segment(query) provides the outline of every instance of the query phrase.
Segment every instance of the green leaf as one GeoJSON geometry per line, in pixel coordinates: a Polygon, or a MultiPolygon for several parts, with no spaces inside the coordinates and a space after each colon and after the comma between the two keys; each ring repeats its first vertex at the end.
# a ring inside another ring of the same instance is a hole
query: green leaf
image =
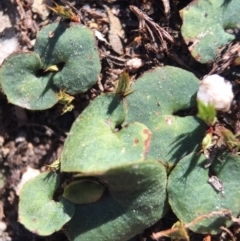
{"type": "Polygon", "coordinates": [[[110,169],[110,168],[122,166],[126,164],[134,163],[135,161],[144,160],[150,145],[151,136],[151,132],[145,125],[138,123],[131,123],[118,131],[116,128],[124,121],[127,109],[122,99],[114,94],[107,94],[98,97],[87,107],[73,124],[68,137],[65,142],[61,158],[61,171],[68,172],[79,172],[86,175],[89,173],[100,173],[110,169]]]}
{"type": "Polygon", "coordinates": [[[165,168],[159,163],[151,161],[145,161],[110,170],[103,174],[102,178],[108,181],[108,192],[101,199],[94,203],[83,205],[76,205],[76,210],[75,214],[71,220],[66,226],[65,232],[70,241],[90,241],[94,240],[109,241],[117,241],[128,240],[148,227],[155,223],[158,219],[162,217],[165,207],[166,175],[165,168]]]}
{"type": "Polygon", "coordinates": [[[180,11],[183,22],[181,30],[182,35],[184,39],[187,44],[192,55],[196,60],[202,63],[208,63],[213,61],[216,56],[219,49],[227,44],[235,38],[234,35],[227,33],[226,30],[238,28],[240,23],[240,7],[239,0],[233,0],[226,4],[225,5],[226,0],[198,0],[192,2],[186,7],[180,11]]]}
{"type": "MultiPolygon", "coordinates": [[[[125,103],[120,96],[113,94],[105,94],[96,98],[81,114],[72,126],[68,137],[65,142],[61,158],[61,171],[70,172],[78,172],[78,176],[87,176],[100,178],[105,185],[107,190],[100,199],[93,203],[76,206],[76,213],[65,229],[67,235],[71,241],[99,239],[103,241],[122,240],[127,240],[141,232],[146,228],[155,223],[164,214],[166,197],[166,172],[163,165],[155,161],[146,161],[147,153],[149,149],[151,137],[151,131],[144,125],[136,122],[132,122],[125,126],[121,126],[126,116],[127,109],[125,103]]],[[[75,192],[79,192],[76,188],[75,192]]]]}
{"type": "Polygon", "coordinates": [[[55,88],[52,82],[53,73],[47,73],[42,76],[38,76],[38,72],[43,68],[43,66],[38,54],[33,52],[29,52],[27,53],[15,53],[9,56],[4,62],[0,70],[0,78],[1,86],[4,92],[7,96],[9,102],[27,109],[39,110],[46,109],[50,108],[57,103],[57,99],[54,91],[56,87],[55,88]]]}
{"type": "Polygon", "coordinates": [[[199,100],[197,100],[198,112],[197,117],[201,119],[209,126],[210,126],[214,125],[217,120],[217,116],[216,118],[217,113],[213,105],[212,104],[208,105],[205,105],[205,103],[199,100]]]}
{"type": "Polygon", "coordinates": [[[76,204],[84,204],[96,202],[102,195],[105,189],[105,187],[99,183],[91,180],[78,180],[73,182],[72,182],[67,186],[64,189],[63,197],[64,197],[68,200],[76,204]]]}
{"type": "Polygon", "coordinates": [[[41,174],[27,182],[23,187],[20,193],[19,212],[19,220],[26,228],[35,233],[42,236],[46,236],[51,234],[61,229],[65,223],[69,221],[73,215],[75,210],[75,206],[70,202],[64,198],[57,202],[53,200],[53,195],[59,184],[59,178],[57,174],[52,172],[47,172],[41,174]]]}
{"type": "MultiPolygon", "coordinates": [[[[203,155],[190,154],[179,162],[170,175],[168,185],[169,202],[173,211],[181,221],[186,224],[201,216],[215,211],[228,210],[235,216],[239,215],[240,203],[239,201],[240,195],[236,188],[240,185],[239,177],[240,173],[240,159],[238,155],[225,154],[212,164],[213,172],[216,177],[223,183],[223,191],[218,191],[214,185],[209,183],[209,169],[204,168],[205,159],[204,159],[203,155]]],[[[193,226],[189,228],[198,233],[202,233],[215,234],[220,232],[220,226],[230,226],[231,222],[227,216],[223,215],[216,215],[202,220],[198,222],[193,226]]]]}
{"type": "Polygon", "coordinates": [[[133,91],[130,86],[130,77],[128,73],[124,71],[122,74],[121,74],[116,87],[115,92],[117,94],[124,97],[132,93],[133,91]]]}
{"type": "MultiPolygon", "coordinates": [[[[99,54],[96,47],[95,38],[91,30],[79,24],[73,24],[69,27],[66,23],[55,23],[45,26],[37,35],[36,43],[34,48],[36,52],[21,52],[10,55],[4,62],[0,70],[0,81],[2,88],[8,99],[12,103],[27,109],[36,110],[42,110],[50,108],[57,103],[57,98],[55,92],[58,92],[59,90],[66,91],[70,94],[76,94],[84,92],[94,85],[97,81],[97,78],[101,68],[99,54]]],[[[73,108],[69,104],[68,109],[73,108]]]]}
{"type": "Polygon", "coordinates": [[[36,43],[34,49],[40,56],[43,63],[44,69],[52,65],[64,64],[63,69],[55,74],[53,78],[53,83],[60,89],[64,90],[70,94],[76,94],[85,92],[97,82],[97,78],[101,68],[100,60],[98,51],[96,47],[95,38],[92,31],[84,25],[72,23],[70,27],[64,23],[52,23],[43,28],[37,35],[36,43]]]}
{"type": "Polygon", "coordinates": [[[181,110],[188,109],[196,105],[195,95],[198,89],[198,84],[199,80],[190,72],[175,67],[165,66],[144,73],[136,82],[133,86],[134,92],[126,98],[128,106],[128,114],[125,123],[133,121],[138,121],[146,125],[150,129],[153,134],[148,157],[155,160],[159,160],[164,163],[176,163],[184,156],[196,149],[203,138],[205,130],[205,126],[199,119],[192,116],[180,117],[174,114],[181,110]]]}

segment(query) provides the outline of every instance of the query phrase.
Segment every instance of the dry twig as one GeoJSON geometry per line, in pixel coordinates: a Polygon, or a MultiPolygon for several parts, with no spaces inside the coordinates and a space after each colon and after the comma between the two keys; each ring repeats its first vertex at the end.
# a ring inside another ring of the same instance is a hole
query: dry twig
{"type": "Polygon", "coordinates": [[[232,241],[236,241],[236,239],[231,231],[225,227],[221,226],[220,229],[224,231],[226,233],[231,237],[232,241]]]}
{"type": "MultiPolygon", "coordinates": [[[[222,210],[210,212],[209,214],[202,215],[198,217],[191,222],[187,224],[183,225],[183,228],[188,229],[193,226],[200,222],[201,221],[205,219],[207,219],[211,218],[215,216],[226,217],[233,221],[234,223],[234,220],[239,220],[233,217],[230,211],[226,209],[222,209],[222,210]]],[[[150,236],[154,239],[157,240],[162,237],[167,236],[175,232],[180,231],[180,228],[178,227],[174,228],[172,228],[167,230],[161,231],[157,233],[154,233],[150,236]]]]}
{"type": "Polygon", "coordinates": [[[216,58],[216,59],[214,62],[213,67],[209,74],[213,74],[216,73],[220,74],[230,66],[235,58],[240,55],[240,43],[235,43],[237,44],[230,43],[227,48],[226,50],[225,46],[220,52],[216,58]]]}
{"type": "Polygon", "coordinates": [[[19,7],[18,12],[20,16],[20,18],[21,20],[25,18],[25,11],[20,0],[15,0],[16,3],[19,7]]]}
{"type": "Polygon", "coordinates": [[[167,51],[167,44],[165,40],[167,40],[172,43],[174,42],[174,40],[170,34],[163,28],[156,23],[147,15],[139,9],[136,7],[132,5],[130,5],[130,9],[137,17],[139,21],[139,29],[145,31],[143,30],[147,31],[150,36],[153,43],[157,43],[157,38],[160,42],[164,51],[167,51]]]}

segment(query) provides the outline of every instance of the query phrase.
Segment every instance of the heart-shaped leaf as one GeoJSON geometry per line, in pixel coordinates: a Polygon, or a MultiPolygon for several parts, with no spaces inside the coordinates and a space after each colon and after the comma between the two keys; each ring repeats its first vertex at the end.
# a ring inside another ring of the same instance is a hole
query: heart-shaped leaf
{"type": "Polygon", "coordinates": [[[37,53],[31,52],[26,53],[15,53],[9,56],[4,62],[0,70],[0,76],[1,86],[9,101],[14,104],[22,107],[28,109],[40,110],[49,108],[56,104],[58,100],[54,91],[55,88],[52,82],[53,73],[48,73],[42,76],[38,76],[38,72],[44,67],[37,53]]]}
{"type": "Polygon", "coordinates": [[[46,26],[37,34],[36,44],[34,48],[36,52],[21,52],[10,55],[4,62],[0,70],[0,82],[3,90],[10,102],[21,107],[33,110],[41,110],[49,108],[58,102],[56,94],[60,90],[72,94],[83,93],[95,84],[101,68],[99,56],[95,42],[95,38],[91,30],[79,24],[74,24],[70,27],[64,23],[54,23],[46,26]]]}
{"type": "Polygon", "coordinates": [[[127,96],[128,112],[126,123],[133,121],[138,121],[146,125],[152,131],[153,135],[149,152],[148,157],[155,160],[159,160],[164,163],[170,162],[175,163],[184,156],[190,153],[197,148],[199,143],[201,143],[205,130],[205,126],[200,120],[193,116],[179,117],[175,113],[196,105],[195,96],[198,89],[198,80],[192,73],[175,67],[165,66],[144,73],[136,82],[133,86],[134,91],[131,95],[127,96]]]}
{"type": "Polygon", "coordinates": [[[170,174],[169,179],[168,186],[169,202],[173,211],[182,222],[189,223],[198,217],[215,211],[219,211],[219,215],[209,216],[209,218],[204,218],[198,221],[195,225],[190,227],[194,232],[202,233],[215,234],[221,231],[220,226],[230,226],[231,222],[228,216],[224,215],[224,210],[228,210],[235,216],[239,214],[240,208],[240,195],[238,191],[240,170],[240,160],[239,156],[230,154],[225,154],[217,161],[212,165],[214,176],[217,183],[210,182],[209,175],[209,169],[204,168],[205,159],[203,155],[191,154],[181,160],[170,174]],[[219,187],[219,182],[223,186],[219,187]]]}
{"type": "Polygon", "coordinates": [[[97,78],[101,68],[101,66],[93,32],[84,25],[74,23],[69,27],[64,23],[54,23],[46,26],[38,33],[36,42],[34,49],[39,55],[43,63],[44,69],[52,65],[63,64],[63,69],[54,75],[53,82],[58,88],[64,90],[70,94],[75,94],[85,92],[97,82],[97,78]]]}
{"type": "Polygon", "coordinates": [[[138,123],[131,123],[119,131],[116,128],[124,121],[126,113],[126,106],[121,99],[114,94],[109,94],[97,97],[83,112],[74,123],[68,137],[65,142],[61,158],[61,171],[67,172],[94,173],[103,172],[111,168],[121,166],[137,161],[145,159],[150,144],[151,136],[151,132],[145,125],[138,123]]]}
{"type": "Polygon", "coordinates": [[[239,0],[198,0],[192,2],[186,7],[180,11],[183,20],[183,24],[181,30],[182,35],[185,41],[189,45],[189,49],[193,57],[197,60],[202,63],[207,63],[213,61],[217,54],[218,49],[222,47],[227,44],[235,38],[233,34],[228,33],[226,30],[230,29],[239,28],[240,22],[240,7],[239,0]]]}
{"type": "Polygon", "coordinates": [[[65,223],[69,221],[74,214],[75,208],[74,204],[63,198],[59,202],[53,201],[53,195],[59,184],[59,176],[55,173],[50,173],[46,172],[41,174],[27,182],[23,187],[20,193],[19,212],[19,220],[26,228],[35,233],[39,235],[44,236],[49,235],[61,229],[65,223]]]}

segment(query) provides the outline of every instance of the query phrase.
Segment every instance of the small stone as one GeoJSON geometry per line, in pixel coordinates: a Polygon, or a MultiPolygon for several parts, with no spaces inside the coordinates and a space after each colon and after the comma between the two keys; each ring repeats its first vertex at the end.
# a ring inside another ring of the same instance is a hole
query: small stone
{"type": "Polygon", "coordinates": [[[34,40],[31,40],[31,45],[34,46],[36,41],[36,39],[32,39],[34,40]]]}
{"type": "Polygon", "coordinates": [[[18,38],[16,38],[16,34],[14,30],[13,32],[14,27],[13,27],[11,22],[10,15],[1,10],[0,13],[0,33],[4,35],[0,37],[0,48],[1,52],[0,57],[0,66],[2,63],[9,55],[18,50],[19,45],[18,40],[18,38]]]}
{"type": "Polygon", "coordinates": [[[7,228],[7,226],[5,222],[0,221],[0,234],[2,234],[7,228]]]}
{"type": "Polygon", "coordinates": [[[2,152],[4,157],[5,157],[9,154],[10,150],[9,148],[2,148],[2,152]]]}
{"type": "Polygon", "coordinates": [[[16,138],[15,141],[17,143],[21,143],[27,140],[26,139],[24,136],[20,136],[16,138]]]}
{"type": "Polygon", "coordinates": [[[3,146],[4,141],[4,137],[2,136],[0,136],[0,147],[3,146]]]}
{"type": "Polygon", "coordinates": [[[211,176],[210,178],[209,176],[208,183],[211,184],[214,189],[219,192],[223,191],[223,183],[220,179],[215,176],[211,176]]]}
{"type": "Polygon", "coordinates": [[[26,157],[22,157],[21,160],[21,162],[27,162],[28,158],[26,157]]]}
{"type": "Polygon", "coordinates": [[[33,142],[34,140],[35,145],[36,144],[40,143],[40,141],[39,137],[34,137],[33,142]]]}
{"type": "Polygon", "coordinates": [[[34,0],[32,6],[32,11],[38,14],[42,20],[46,20],[50,13],[50,11],[46,6],[46,5],[51,6],[52,6],[52,4],[50,0],[34,0]]]}
{"type": "Polygon", "coordinates": [[[28,149],[33,149],[33,144],[29,142],[28,145],[28,149]]]}
{"type": "Polygon", "coordinates": [[[138,58],[133,58],[129,60],[128,60],[126,64],[126,68],[131,72],[135,72],[136,71],[141,67],[143,66],[144,62],[143,63],[142,59],[138,58]]]}
{"type": "Polygon", "coordinates": [[[20,131],[20,132],[16,138],[15,141],[17,143],[21,143],[26,141],[26,136],[27,136],[26,132],[22,131],[20,131]]]}
{"type": "Polygon", "coordinates": [[[27,152],[28,156],[31,157],[35,155],[35,153],[33,149],[29,149],[27,152]]]}
{"type": "Polygon", "coordinates": [[[12,37],[12,38],[1,40],[0,41],[1,56],[0,57],[0,66],[6,57],[7,58],[9,55],[18,50],[18,39],[16,37],[12,37]]]}

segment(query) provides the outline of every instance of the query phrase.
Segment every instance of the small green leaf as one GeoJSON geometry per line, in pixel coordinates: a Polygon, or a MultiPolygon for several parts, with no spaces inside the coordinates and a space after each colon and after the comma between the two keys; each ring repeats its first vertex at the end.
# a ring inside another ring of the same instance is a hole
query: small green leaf
{"type": "Polygon", "coordinates": [[[78,180],[71,183],[67,186],[64,189],[63,197],[64,197],[68,200],[76,204],[84,204],[96,202],[102,195],[105,189],[105,187],[99,183],[95,181],[89,180],[78,180]]]}
{"type": "Polygon", "coordinates": [[[117,86],[115,90],[115,93],[119,95],[124,97],[132,93],[133,93],[133,91],[130,86],[130,77],[128,73],[124,71],[121,75],[118,81],[117,86]]]}
{"type": "Polygon", "coordinates": [[[55,72],[59,71],[59,69],[57,65],[50,65],[52,66],[48,66],[44,71],[45,72],[55,72]]]}
{"type": "Polygon", "coordinates": [[[234,147],[237,147],[239,150],[239,142],[236,137],[232,132],[232,131],[222,126],[220,129],[220,132],[219,132],[223,138],[225,145],[227,145],[227,147],[231,150],[233,150],[234,147]]]}
{"type": "Polygon", "coordinates": [[[205,104],[205,103],[198,99],[197,100],[198,112],[197,117],[201,119],[209,126],[211,126],[215,124],[217,120],[217,116],[216,118],[217,113],[213,105],[212,104],[206,105],[205,104]]]}
{"type": "Polygon", "coordinates": [[[62,18],[69,19],[75,22],[80,22],[80,20],[78,16],[74,13],[72,9],[67,6],[58,5],[58,4],[53,1],[53,2],[55,5],[55,7],[51,7],[47,5],[46,6],[58,15],[62,17],[62,18]]]}
{"type": "Polygon", "coordinates": [[[179,221],[178,221],[171,227],[174,228],[178,228],[179,230],[174,232],[171,234],[170,235],[172,241],[177,240],[184,240],[189,241],[189,239],[190,241],[189,236],[185,228],[183,223],[179,221]]]}
{"type": "Polygon", "coordinates": [[[213,147],[212,140],[212,129],[210,129],[205,136],[202,141],[202,150],[203,152],[207,151],[207,149],[211,147],[212,145],[213,147]]]}
{"type": "Polygon", "coordinates": [[[67,113],[65,112],[72,111],[74,107],[72,104],[71,104],[74,99],[74,97],[66,93],[65,91],[61,90],[56,94],[59,104],[60,102],[63,106],[62,110],[62,114],[67,113]]]}
{"type": "Polygon", "coordinates": [[[49,165],[46,164],[44,165],[48,167],[50,171],[57,171],[60,167],[60,159],[56,159],[54,162],[49,165]]]}

